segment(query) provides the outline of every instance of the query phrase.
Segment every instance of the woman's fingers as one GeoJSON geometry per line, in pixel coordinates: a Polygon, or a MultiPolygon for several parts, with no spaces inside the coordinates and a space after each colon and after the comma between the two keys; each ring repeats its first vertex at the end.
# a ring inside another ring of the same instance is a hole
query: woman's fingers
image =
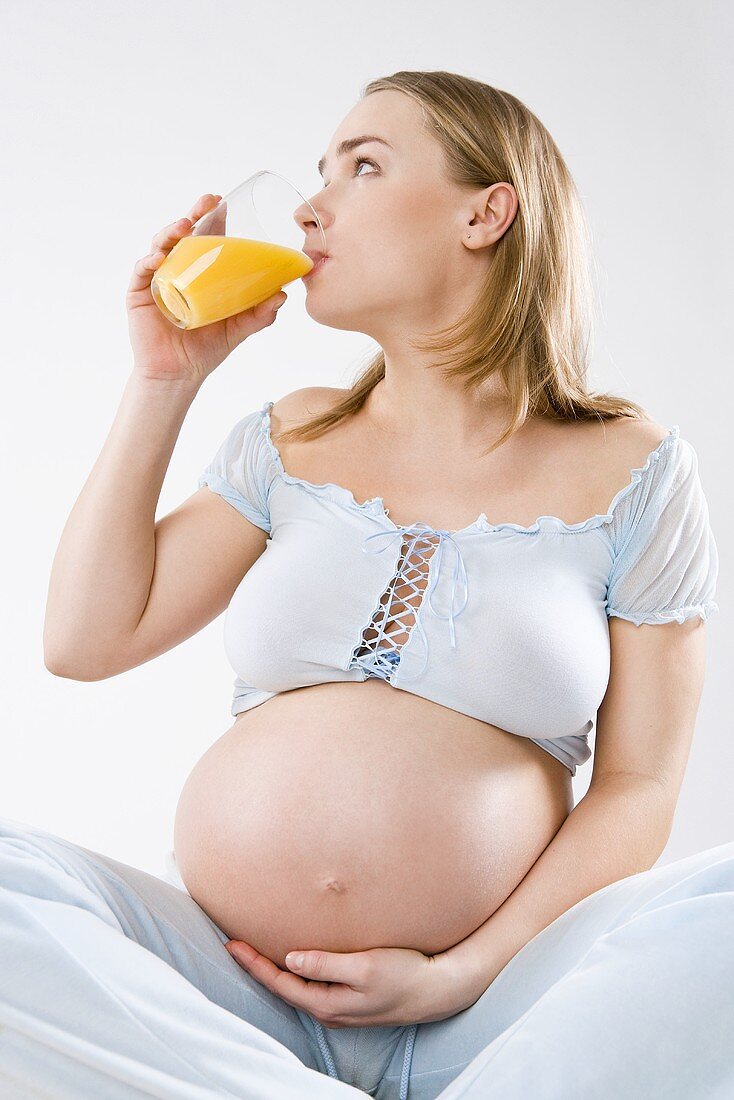
{"type": "Polygon", "coordinates": [[[178,240],[189,232],[197,220],[209,209],[216,205],[219,200],[218,196],[209,194],[200,197],[190,210],[187,216],[161,229],[151,240],[151,252],[166,248],[170,249],[178,240]]]}
{"type": "Polygon", "coordinates": [[[136,261],[133,271],[135,276],[139,279],[143,279],[147,278],[147,282],[150,283],[153,274],[164,258],[164,254],[161,250],[150,254],[136,261]]]}
{"type": "Polygon", "coordinates": [[[192,227],[191,219],[183,218],[161,229],[151,240],[151,253],[161,249],[170,250],[177,241],[187,233],[192,227]]]}
{"type": "Polygon", "coordinates": [[[222,196],[207,194],[200,197],[190,210],[189,215],[161,229],[151,240],[151,249],[148,255],[137,260],[134,266],[132,279],[127,291],[134,292],[145,289],[151,282],[155,271],[178,241],[192,229],[194,223],[218,202],[222,196]]]}
{"type": "Polygon", "coordinates": [[[187,216],[190,221],[194,222],[208,210],[215,206],[222,196],[220,195],[205,194],[199,198],[189,211],[187,216]]]}

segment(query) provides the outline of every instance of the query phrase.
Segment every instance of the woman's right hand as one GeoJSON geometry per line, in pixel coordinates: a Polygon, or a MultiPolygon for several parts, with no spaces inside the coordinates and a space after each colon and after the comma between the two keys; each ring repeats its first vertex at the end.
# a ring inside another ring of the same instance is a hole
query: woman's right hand
{"type": "Polygon", "coordinates": [[[247,337],[272,324],[277,316],[275,307],[286,300],[287,295],[281,290],[256,306],[235,315],[192,330],[180,329],[166,318],[155,303],[150,287],[154,273],[178,241],[190,233],[196,221],[215,206],[221,196],[208,194],[200,197],[186,217],[160,230],[151,240],[151,253],[136,262],[126,296],[129,334],[134,356],[134,374],[150,378],[200,383],[247,337]]]}

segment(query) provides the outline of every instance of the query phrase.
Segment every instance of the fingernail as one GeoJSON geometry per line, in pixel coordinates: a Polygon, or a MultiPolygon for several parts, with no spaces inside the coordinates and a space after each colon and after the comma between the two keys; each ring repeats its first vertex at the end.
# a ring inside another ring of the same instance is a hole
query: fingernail
{"type": "Polygon", "coordinates": [[[287,955],[285,960],[288,966],[293,969],[299,969],[303,966],[304,957],[303,953],[293,953],[287,955]]]}

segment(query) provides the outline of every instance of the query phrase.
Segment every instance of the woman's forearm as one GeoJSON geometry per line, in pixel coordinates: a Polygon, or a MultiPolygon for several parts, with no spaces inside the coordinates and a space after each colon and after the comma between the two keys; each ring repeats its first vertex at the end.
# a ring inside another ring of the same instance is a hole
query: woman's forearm
{"type": "Polygon", "coordinates": [[[512,957],[537,934],[581,900],[605,886],[628,876],[651,868],[662,852],[669,837],[674,806],[669,794],[656,780],[626,776],[607,780],[590,789],[574,808],[554,837],[516,888],[484,924],[447,952],[458,966],[475,974],[479,985],[487,988],[512,957]]]}
{"type": "Polygon", "coordinates": [[[66,521],[52,565],[47,599],[43,639],[45,664],[53,673],[80,678],[94,678],[96,668],[126,635],[133,632],[149,594],[155,559],[155,513],[162,485],[184,418],[201,384],[153,380],[131,373],[107,439],[66,521]]]}

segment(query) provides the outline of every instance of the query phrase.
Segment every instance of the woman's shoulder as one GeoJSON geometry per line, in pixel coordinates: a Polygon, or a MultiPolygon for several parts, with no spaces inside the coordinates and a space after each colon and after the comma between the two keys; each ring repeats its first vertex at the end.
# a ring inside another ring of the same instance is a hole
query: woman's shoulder
{"type": "Polygon", "coordinates": [[[633,470],[643,468],[653,454],[663,447],[667,440],[671,441],[678,436],[674,429],[661,424],[652,419],[642,419],[630,417],[618,417],[597,425],[597,433],[594,439],[598,441],[598,449],[609,472],[612,479],[621,477],[633,470]]]}
{"type": "Polygon", "coordinates": [[[546,421],[550,429],[568,441],[570,446],[577,447],[580,454],[586,452],[590,458],[605,452],[611,456],[618,456],[624,460],[631,459],[633,466],[635,457],[643,456],[658,446],[670,433],[671,429],[653,420],[624,416],[610,418],[593,418],[585,420],[562,420],[546,421]]]}
{"type": "Polygon", "coordinates": [[[627,421],[620,424],[618,449],[620,456],[620,465],[624,466],[630,471],[645,471],[659,465],[661,469],[686,467],[696,463],[695,449],[687,440],[681,437],[679,426],[662,424],[652,419],[646,420],[638,420],[631,418],[621,418],[627,421]]]}
{"type": "Polygon", "coordinates": [[[553,460],[547,462],[548,477],[557,480],[559,473],[575,503],[568,506],[568,514],[605,514],[611,501],[629,484],[634,474],[652,461],[650,457],[671,436],[671,430],[653,420],[619,416],[609,419],[546,421],[540,435],[541,452],[553,460]]]}
{"type": "Polygon", "coordinates": [[[603,433],[605,427],[611,430],[616,436],[619,441],[619,446],[636,448],[638,452],[646,449],[651,450],[657,447],[669,434],[671,429],[651,418],[647,419],[625,416],[620,416],[604,422],[599,425],[603,433]]]}
{"type": "Polygon", "coordinates": [[[334,387],[315,386],[301,388],[287,394],[275,401],[270,411],[273,434],[295,427],[297,423],[327,411],[346,395],[347,390],[334,387]]]}

